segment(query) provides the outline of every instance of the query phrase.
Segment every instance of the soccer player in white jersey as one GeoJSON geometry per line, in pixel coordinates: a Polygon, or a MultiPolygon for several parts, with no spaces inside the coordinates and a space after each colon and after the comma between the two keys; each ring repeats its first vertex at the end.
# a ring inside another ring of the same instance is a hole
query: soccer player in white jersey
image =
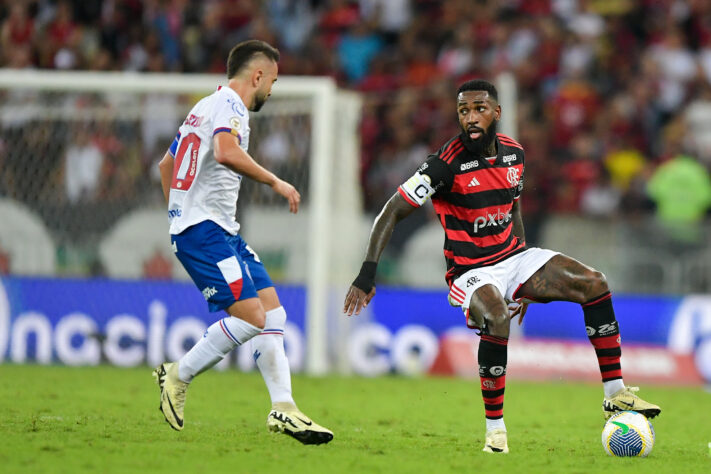
{"type": "Polygon", "coordinates": [[[210,311],[226,310],[227,316],[212,324],[192,349],[176,362],[161,364],[153,373],[160,388],[160,408],[170,426],[176,430],[183,430],[186,391],[193,378],[222,360],[231,350],[251,339],[253,355],[269,391],[273,407],[266,419],[269,431],[286,433],[305,444],[327,444],[333,437],[333,433],[315,423],[298,409],[292,397],[289,365],[284,350],[283,337],[286,315],[267,272],[256,254],[238,234],[239,224],[235,218],[237,198],[243,176],[265,184],[288,201],[290,212],[297,213],[301,197],[295,188],[258,164],[247,152],[249,141],[249,111],[259,111],[268,98],[277,79],[279,52],[269,44],[255,39],[237,44],[231,51],[227,63],[228,84],[198,102],[185,119],[172,145],[159,164],[163,191],[169,206],[170,230],[173,250],[207,301],[210,311]]]}

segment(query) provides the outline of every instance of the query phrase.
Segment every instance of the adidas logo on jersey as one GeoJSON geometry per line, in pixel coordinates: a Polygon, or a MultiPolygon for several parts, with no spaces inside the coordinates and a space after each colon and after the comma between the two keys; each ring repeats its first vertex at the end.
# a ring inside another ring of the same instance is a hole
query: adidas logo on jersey
{"type": "Polygon", "coordinates": [[[477,177],[473,177],[472,179],[467,186],[470,187],[474,187],[480,185],[479,181],[475,178],[477,177]]]}

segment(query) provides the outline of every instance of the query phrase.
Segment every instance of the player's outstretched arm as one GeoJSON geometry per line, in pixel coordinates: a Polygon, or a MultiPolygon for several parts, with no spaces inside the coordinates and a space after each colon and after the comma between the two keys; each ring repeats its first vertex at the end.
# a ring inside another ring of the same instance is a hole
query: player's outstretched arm
{"type": "Polygon", "coordinates": [[[174,159],[170,153],[166,152],[164,156],[159,163],[159,167],[162,189],[166,202],[169,202],[169,197],[170,187],[172,180],[173,173],[174,159]]]}
{"type": "Polygon", "coordinates": [[[300,201],[300,195],[296,189],[290,184],[280,179],[274,174],[260,165],[245,151],[240,146],[237,138],[229,133],[218,133],[214,138],[214,154],[217,162],[242,175],[250,178],[258,182],[269,185],[275,192],[287,199],[291,213],[297,213],[300,201]]]}
{"type": "Polygon", "coordinates": [[[343,312],[349,316],[353,314],[359,314],[375,295],[375,278],[377,263],[391,236],[395,225],[401,220],[406,217],[417,208],[409,204],[397,191],[386,204],[376,218],[370,233],[365,259],[360,272],[349,289],[345,298],[343,312]]]}

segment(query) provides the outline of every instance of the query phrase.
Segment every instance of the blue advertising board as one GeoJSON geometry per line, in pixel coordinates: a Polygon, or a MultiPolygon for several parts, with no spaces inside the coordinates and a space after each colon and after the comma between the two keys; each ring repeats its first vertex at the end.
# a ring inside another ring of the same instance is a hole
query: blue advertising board
{"type": "MultiPolygon", "coordinates": [[[[93,365],[104,362],[124,366],[159,363],[163,360],[179,358],[219,316],[209,312],[201,293],[190,283],[166,281],[121,281],[102,279],[62,279],[6,277],[0,279],[0,361],[93,365]]],[[[464,318],[460,310],[447,304],[445,291],[379,287],[377,295],[362,315],[355,317],[347,340],[349,368],[366,376],[394,372],[421,372],[436,356],[441,335],[454,330],[465,330],[464,318]]],[[[624,343],[651,345],[668,348],[677,353],[694,354],[699,371],[707,380],[711,380],[711,295],[678,297],[614,295],[614,304],[624,343]]],[[[564,340],[586,340],[582,311],[577,304],[556,302],[530,305],[520,336],[564,340]]],[[[305,350],[305,291],[303,287],[279,285],[277,289],[288,314],[285,342],[293,371],[302,370],[305,350]]],[[[235,363],[245,370],[251,368],[249,353],[224,364],[235,363]]],[[[340,311],[334,310],[331,318],[344,318],[340,311]]]]}

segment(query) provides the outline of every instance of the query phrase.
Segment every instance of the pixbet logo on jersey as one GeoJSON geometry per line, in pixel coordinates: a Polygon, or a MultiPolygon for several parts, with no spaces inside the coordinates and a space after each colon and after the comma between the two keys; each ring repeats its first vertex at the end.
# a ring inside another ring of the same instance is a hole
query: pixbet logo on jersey
{"type": "Polygon", "coordinates": [[[474,233],[478,233],[479,229],[484,228],[488,226],[501,226],[507,223],[511,220],[511,213],[508,211],[504,212],[499,209],[494,213],[489,213],[485,216],[481,216],[477,217],[474,221],[473,228],[474,233]]]}

